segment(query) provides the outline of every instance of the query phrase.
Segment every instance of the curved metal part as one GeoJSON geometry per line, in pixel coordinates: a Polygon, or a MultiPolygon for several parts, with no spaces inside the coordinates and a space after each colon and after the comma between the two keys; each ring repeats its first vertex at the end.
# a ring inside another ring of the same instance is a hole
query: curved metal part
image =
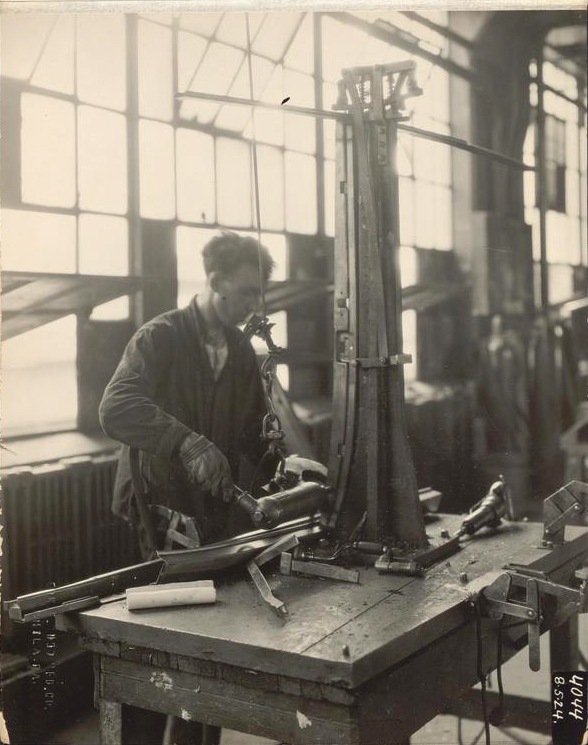
{"type": "Polygon", "coordinates": [[[320,513],[310,518],[302,518],[285,523],[271,530],[258,530],[223,541],[196,549],[176,551],[160,551],[157,556],[164,562],[158,581],[167,581],[168,578],[186,574],[195,575],[223,570],[245,563],[280,538],[287,535],[294,535],[301,541],[318,537],[324,532],[320,522],[320,513]]]}

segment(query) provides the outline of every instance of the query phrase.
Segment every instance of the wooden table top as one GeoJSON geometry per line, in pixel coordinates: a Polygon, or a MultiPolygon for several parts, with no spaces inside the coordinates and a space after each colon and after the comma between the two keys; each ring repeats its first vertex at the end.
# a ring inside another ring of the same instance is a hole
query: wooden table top
{"type": "MultiPolygon", "coordinates": [[[[269,610],[246,575],[244,567],[217,582],[217,602],[213,605],[129,612],[123,599],[90,610],[59,617],[58,628],[101,639],[214,661],[257,671],[354,689],[471,619],[466,601],[472,593],[489,584],[505,564],[515,562],[550,572],[572,564],[588,552],[588,533],[585,528],[567,527],[565,546],[550,550],[539,548],[543,527],[534,523],[504,523],[496,533],[479,536],[465,544],[461,551],[430,569],[424,578],[379,574],[372,568],[360,568],[360,585],[319,579],[280,575],[274,562],[262,568],[274,592],[288,607],[289,619],[284,623],[269,610]],[[460,582],[460,573],[468,572],[468,583],[460,582]]],[[[440,516],[426,527],[428,535],[436,537],[441,529],[455,530],[461,519],[455,516],[440,516]]]]}

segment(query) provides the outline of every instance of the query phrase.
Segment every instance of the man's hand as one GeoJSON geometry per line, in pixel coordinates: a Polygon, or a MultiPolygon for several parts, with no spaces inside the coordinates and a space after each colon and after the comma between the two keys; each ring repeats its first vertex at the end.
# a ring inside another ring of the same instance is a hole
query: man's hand
{"type": "Polygon", "coordinates": [[[191,432],[180,445],[179,454],[191,482],[197,483],[205,490],[209,491],[215,496],[221,496],[226,501],[230,501],[233,496],[233,482],[227,458],[220,452],[216,446],[205,437],[191,432]]]}

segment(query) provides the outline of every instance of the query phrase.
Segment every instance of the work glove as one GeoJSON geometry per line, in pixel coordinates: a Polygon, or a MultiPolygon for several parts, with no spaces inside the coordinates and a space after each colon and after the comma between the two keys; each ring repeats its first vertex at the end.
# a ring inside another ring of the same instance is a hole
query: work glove
{"type": "Polygon", "coordinates": [[[209,491],[215,496],[221,497],[227,502],[233,498],[233,492],[234,488],[228,460],[212,442],[202,435],[191,433],[182,442],[179,449],[180,458],[191,482],[199,484],[203,489],[209,491]]]}

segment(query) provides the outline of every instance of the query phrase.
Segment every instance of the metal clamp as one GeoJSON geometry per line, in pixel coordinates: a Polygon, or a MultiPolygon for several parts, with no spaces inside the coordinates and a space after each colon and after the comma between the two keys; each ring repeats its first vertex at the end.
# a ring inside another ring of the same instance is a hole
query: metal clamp
{"type": "Polygon", "coordinates": [[[579,590],[550,581],[545,574],[519,565],[507,565],[505,573],[501,575],[489,586],[483,589],[481,593],[488,616],[494,620],[501,620],[505,614],[528,621],[529,665],[531,670],[536,671],[540,670],[540,625],[543,618],[541,610],[541,594],[554,596],[563,602],[566,609],[578,612],[586,612],[588,600],[585,591],[585,583],[579,590]],[[511,593],[514,588],[525,590],[525,601],[512,600],[511,593]]]}

